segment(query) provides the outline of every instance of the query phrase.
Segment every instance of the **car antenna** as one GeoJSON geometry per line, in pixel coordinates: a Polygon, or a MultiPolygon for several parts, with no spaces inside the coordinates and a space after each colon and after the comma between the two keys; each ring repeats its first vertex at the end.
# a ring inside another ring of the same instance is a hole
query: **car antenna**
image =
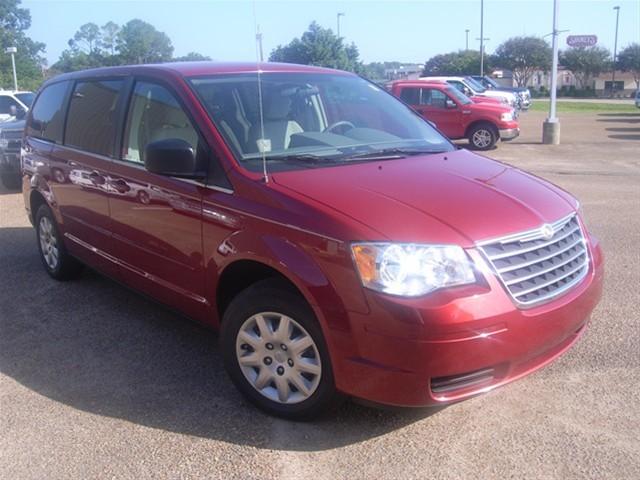
{"type": "Polygon", "coordinates": [[[261,75],[262,75],[261,64],[263,60],[262,55],[262,35],[259,30],[259,26],[257,22],[256,4],[256,0],[253,0],[253,15],[254,19],[255,41],[256,55],[257,77],[258,90],[259,112],[260,129],[261,137],[257,144],[262,156],[263,178],[265,183],[269,183],[266,158],[266,146],[264,124],[263,101],[261,75]]]}

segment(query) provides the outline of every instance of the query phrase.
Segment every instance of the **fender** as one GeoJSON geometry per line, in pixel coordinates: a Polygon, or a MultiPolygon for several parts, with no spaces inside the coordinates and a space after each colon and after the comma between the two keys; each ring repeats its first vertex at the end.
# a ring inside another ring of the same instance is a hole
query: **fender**
{"type": "MultiPolygon", "coordinates": [[[[205,251],[212,254],[207,263],[207,294],[213,307],[217,310],[217,300],[218,280],[230,266],[239,261],[248,260],[262,264],[278,272],[298,289],[314,311],[326,335],[329,330],[350,331],[346,303],[353,309],[353,290],[358,290],[351,288],[348,296],[337,291],[334,285],[345,282],[331,282],[329,276],[306,250],[311,249],[325,252],[335,265],[343,257],[340,253],[335,241],[325,239],[297,232],[287,232],[287,237],[297,237],[295,242],[281,235],[267,234],[256,237],[254,229],[243,229],[230,234],[213,252],[205,246],[205,251]]],[[[360,304],[354,304],[360,310],[369,311],[363,295],[360,292],[360,304]]],[[[347,257],[349,268],[351,260],[347,257]]]]}

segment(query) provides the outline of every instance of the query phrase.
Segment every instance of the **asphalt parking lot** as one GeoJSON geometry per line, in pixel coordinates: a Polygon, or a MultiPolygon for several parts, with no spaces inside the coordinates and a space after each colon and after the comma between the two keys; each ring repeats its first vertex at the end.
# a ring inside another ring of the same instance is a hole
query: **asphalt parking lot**
{"type": "Polygon", "coordinates": [[[311,478],[326,479],[391,478],[487,479],[492,478],[639,478],[640,462],[640,110],[636,113],[562,114],[562,146],[539,145],[544,114],[532,112],[521,115],[522,137],[487,154],[531,171],[562,186],[580,198],[591,230],[600,238],[606,255],[606,292],[584,337],[572,350],[543,370],[488,394],[441,410],[376,410],[348,403],[332,416],[312,423],[296,424],[268,417],[247,404],[231,384],[221,367],[215,335],[142,298],[111,281],[89,271],[78,281],[57,284],[45,274],[37,254],[34,233],[25,215],[20,194],[0,188],[0,479],[112,478],[311,478]]]}

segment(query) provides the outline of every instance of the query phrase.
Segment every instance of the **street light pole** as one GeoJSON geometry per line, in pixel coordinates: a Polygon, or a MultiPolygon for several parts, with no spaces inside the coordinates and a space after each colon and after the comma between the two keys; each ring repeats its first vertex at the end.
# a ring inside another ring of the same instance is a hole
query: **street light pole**
{"type": "Polygon", "coordinates": [[[5,49],[5,53],[12,55],[11,56],[13,72],[14,90],[16,91],[18,90],[17,77],[15,61],[15,53],[17,53],[17,48],[15,47],[8,47],[5,49]]]}
{"type": "Polygon", "coordinates": [[[465,31],[466,37],[466,41],[465,46],[466,44],[465,50],[468,51],[469,49],[469,35],[470,29],[466,29],[465,31]]]}
{"type": "Polygon", "coordinates": [[[337,15],[337,35],[339,39],[341,37],[340,26],[340,18],[346,15],[345,14],[344,12],[338,12],[337,15]]]}
{"type": "Polygon", "coordinates": [[[484,76],[484,40],[483,27],[484,5],[484,0],[481,0],[480,25],[480,76],[484,76]]]}
{"type": "Polygon", "coordinates": [[[617,63],[617,48],[618,32],[619,16],[620,6],[616,6],[612,8],[616,11],[616,21],[615,36],[614,45],[613,60],[612,77],[611,94],[612,99],[615,92],[615,75],[617,63]]]}
{"type": "Polygon", "coordinates": [[[560,124],[559,120],[556,116],[556,97],[557,81],[558,59],[558,37],[559,33],[558,28],[558,0],[554,0],[553,26],[552,41],[552,48],[553,52],[551,78],[550,93],[550,103],[549,116],[543,124],[543,143],[556,145],[560,143],[560,124]]]}
{"type": "Polygon", "coordinates": [[[261,63],[264,62],[263,51],[263,45],[262,41],[263,37],[262,33],[260,31],[260,27],[261,26],[257,25],[256,30],[256,40],[258,44],[259,56],[259,60],[261,63]]]}

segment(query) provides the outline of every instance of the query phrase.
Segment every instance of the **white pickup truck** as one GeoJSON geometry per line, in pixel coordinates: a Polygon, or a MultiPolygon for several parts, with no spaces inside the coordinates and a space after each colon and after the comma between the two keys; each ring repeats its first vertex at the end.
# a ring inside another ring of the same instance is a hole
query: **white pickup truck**
{"type": "Polygon", "coordinates": [[[487,89],[476,81],[469,77],[459,76],[431,76],[427,77],[421,77],[420,80],[429,81],[445,81],[455,87],[467,96],[472,96],[491,97],[499,99],[504,103],[515,109],[518,109],[518,101],[514,93],[510,92],[487,89]]]}

